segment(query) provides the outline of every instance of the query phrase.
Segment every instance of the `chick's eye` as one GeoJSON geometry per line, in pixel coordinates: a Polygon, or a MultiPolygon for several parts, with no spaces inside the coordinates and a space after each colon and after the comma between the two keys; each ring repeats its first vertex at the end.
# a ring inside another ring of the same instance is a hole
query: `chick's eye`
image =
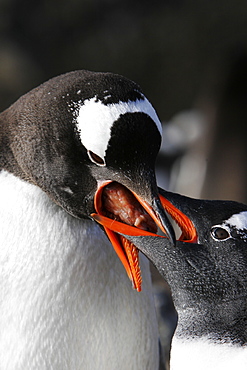
{"type": "Polygon", "coordinates": [[[211,229],[211,233],[214,238],[218,240],[224,240],[230,237],[230,233],[225,229],[221,227],[214,227],[211,229]]]}

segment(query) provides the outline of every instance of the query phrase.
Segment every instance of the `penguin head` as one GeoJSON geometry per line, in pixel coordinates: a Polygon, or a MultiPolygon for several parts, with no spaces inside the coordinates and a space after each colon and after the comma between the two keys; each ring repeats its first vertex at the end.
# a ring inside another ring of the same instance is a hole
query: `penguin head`
{"type": "MultiPolygon", "coordinates": [[[[174,239],[173,231],[159,200],[154,170],[155,161],[161,142],[161,124],[154,109],[137,84],[121,76],[109,73],[98,73],[86,71],[75,71],[51,79],[23,96],[10,107],[1,114],[1,140],[0,167],[41,188],[57,204],[74,217],[81,218],[92,218],[92,214],[103,214],[115,218],[117,212],[119,218],[123,217],[120,205],[113,206],[118,192],[131,212],[130,223],[134,223],[144,217],[144,229],[150,224],[154,232],[156,223],[174,239]],[[132,211],[132,199],[138,206],[137,216],[132,211]],[[105,202],[114,198],[112,204],[105,210],[105,202]]],[[[118,239],[116,248],[123,248],[118,239]]],[[[127,270],[129,264],[123,256],[127,270]]],[[[116,238],[110,233],[112,243],[116,238]]],[[[120,250],[120,255],[125,254],[120,250]]],[[[128,275],[132,275],[128,269],[128,275]]]]}
{"type": "MultiPolygon", "coordinates": [[[[198,305],[217,304],[221,305],[247,295],[247,205],[232,201],[197,200],[159,189],[160,199],[165,209],[176,222],[181,230],[181,235],[177,238],[176,247],[172,246],[168,238],[144,232],[142,234],[129,231],[127,238],[137,246],[153,263],[170,286],[175,306],[178,311],[187,307],[198,307],[198,305]]],[[[113,230],[118,231],[117,223],[113,230]]],[[[122,232],[120,226],[118,232],[122,232]]]]}

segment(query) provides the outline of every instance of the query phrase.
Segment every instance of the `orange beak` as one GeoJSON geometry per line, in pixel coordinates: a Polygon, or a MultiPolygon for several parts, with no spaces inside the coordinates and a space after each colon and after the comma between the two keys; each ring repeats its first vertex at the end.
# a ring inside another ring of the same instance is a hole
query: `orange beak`
{"type": "MultiPolygon", "coordinates": [[[[133,288],[141,292],[141,285],[142,281],[141,276],[141,272],[139,262],[138,250],[134,245],[134,244],[127,240],[123,235],[137,236],[145,236],[168,237],[166,236],[161,236],[156,234],[157,228],[152,230],[148,230],[124,223],[119,220],[113,219],[105,215],[104,205],[102,199],[102,195],[105,188],[108,184],[112,183],[112,181],[106,181],[100,185],[95,195],[94,201],[94,205],[96,212],[91,215],[93,219],[102,225],[117,254],[121,261],[133,285],[133,288]]],[[[178,224],[182,230],[182,234],[180,238],[185,239],[189,242],[193,242],[196,237],[196,231],[194,226],[187,216],[180,211],[161,195],[159,195],[161,203],[164,208],[178,224]]],[[[135,193],[131,191],[132,196],[134,196],[135,200],[140,204],[144,211],[154,222],[165,235],[168,234],[162,223],[158,215],[150,205],[135,193]]]]}
{"type": "Polygon", "coordinates": [[[193,223],[189,218],[189,217],[184,214],[163,196],[160,193],[159,195],[162,205],[167,212],[177,224],[180,228],[182,232],[181,237],[177,240],[190,243],[197,243],[198,238],[196,229],[193,223]]]}

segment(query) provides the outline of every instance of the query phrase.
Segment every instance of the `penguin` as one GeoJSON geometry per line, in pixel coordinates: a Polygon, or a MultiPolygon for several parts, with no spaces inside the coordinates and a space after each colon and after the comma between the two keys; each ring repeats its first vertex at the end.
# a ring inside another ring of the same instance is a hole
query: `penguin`
{"type": "Polygon", "coordinates": [[[55,369],[74,370],[159,369],[159,353],[158,332],[148,260],[143,256],[139,258],[135,246],[126,245],[126,238],[120,238],[108,228],[100,227],[91,214],[100,211],[106,215],[118,213],[118,219],[142,229],[155,231],[160,226],[174,242],[174,231],[161,204],[155,177],[154,166],[161,140],[161,123],[153,107],[137,84],[120,75],[80,70],[67,73],[51,79],[21,97],[0,115],[0,220],[1,224],[0,243],[1,248],[0,257],[0,370],[40,370],[55,369]],[[128,278],[132,279],[133,290],[128,278]]]}
{"type": "MultiPolygon", "coordinates": [[[[238,202],[218,200],[200,200],[191,198],[159,189],[160,198],[164,207],[181,229],[181,234],[174,247],[168,238],[145,231],[140,232],[134,228],[117,222],[111,225],[112,229],[125,235],[132,242],[147,256],[170,286],[173,302],[178,315],[178,321],[171,345],[171,370],[202,370],[206,369],[221,370],[235,369],[242,370],[247,369],[247,206],[238,202]]],[[[96,214],[96,220],[102,221],[96,214]]]]}

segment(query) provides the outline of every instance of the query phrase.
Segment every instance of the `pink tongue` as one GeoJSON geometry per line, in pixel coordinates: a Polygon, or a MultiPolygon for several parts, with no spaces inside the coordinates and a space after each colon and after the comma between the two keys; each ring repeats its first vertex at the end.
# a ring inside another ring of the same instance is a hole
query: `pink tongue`
{"type": "Polygon", "coordinates": [[[143,230],[150,231],[156,233],[157,229],[156,225],[152,218],[149,216],[135,197],[129,190],[120,184],[115,182],[112,182],[104,187],[102,194],[102,203],[103,207],[104,215],[108,217],[125,223],[132,226],[135,226],[143,230]]]}

